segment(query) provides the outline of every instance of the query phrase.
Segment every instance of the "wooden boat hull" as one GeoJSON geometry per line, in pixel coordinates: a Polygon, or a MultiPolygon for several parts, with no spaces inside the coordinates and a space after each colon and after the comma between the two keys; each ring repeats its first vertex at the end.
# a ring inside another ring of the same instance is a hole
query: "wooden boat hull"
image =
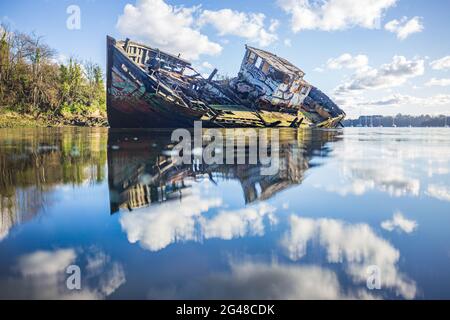
{"type": "Polygon", "coordinates": [[[116,39],[107,37],[107,111],[110,128],[193,128],[195,121],[202,121],[203,127],[311,127],[333,128],[337,127],[345,116],[341,116],[327,120],[319,125],[315,125],[304,116],[279,112],[262,111],[256,112],[242,106],[240,110],[222,112],[218,109],[201,109],[189,107],[173,90],[156,78],[152,72],[147,72],[142,65],[139,65],[129,58],[127,54],[120,46],[116,45],[116,39]]]}
{"type": "Polygon", "coordinates": [[[109,125],[113,128],[165,128],[192,127],[194,122],[203,116],[204,112],[196,111],[167,100],[170,99],[170,92],[165,92],[164,88],[158,88],[158,83],[138,66],[128,59],[115,45],[115,40],[108,37],[107,43],[108,57],[107,80],[107,109],[109,125]]]}

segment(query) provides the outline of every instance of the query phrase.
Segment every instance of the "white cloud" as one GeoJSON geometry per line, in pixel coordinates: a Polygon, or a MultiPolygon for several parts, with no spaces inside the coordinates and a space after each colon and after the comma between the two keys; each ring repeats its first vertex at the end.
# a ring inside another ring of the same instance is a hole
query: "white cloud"
{"type": "Polygon", "coordinates": [[[320,67],[316,67],[315,69],[314,67],[314,71],[319,73],[323,73],[325,71],[324,68],[320,67]]]}
{"type": "Polygon", "coordinates": [[[341,94],[356,93],[364,90],[375,89],[390,88],[402,85],[409,79],[423,75],[425,71],[425,61],[419,58],[408,60],[403,56],[394,56],[392,62],[387,64],[382,65],[379,69],[369,67],[360,69],[354,74],[350,80],[337,87],[334,93],[338,95],[341,94]]]}
{"type": "Polygon", "coordinates": [[[18,272],[19,276],[13,276],[0,279],[0,286],[4,289],[0,294],[0,298],[15,299],[39,299],[48,300],[59,299],[63,300],[76,299],[103,299],[112,294],[121,286],[126,282],[125,273],[121,264],[114,262],[108,263],[112,259],[103,252],[99,250],[76,250],[72,248],[66,249],[59,249],[51,251],[37,251],[19,257],[17,265],[13,268],[18,272]],[[80,267],[82,272],[81,285],[81,290],[68,290],[66,286],[67,275],[66,272],[67,267],[84,260],[81,255],[86,252],[88,262],[84,269],[81,264],[80,267]],[[101,257],[102,263],[95,262],[93,265],[89,260],[93,257],[101,257]]]}
{"type": "Polygon", "coordinates": [[[406,219],[401,212],[396,212],[391,220],[387,220],[382,222],[381,225],[382,228],[388,231],[392,231],[397,230],[402,231],[406,233],[411,233],[418,228],[418,223],[415,221],[406,219]]]}
{"type": "Polygon", "coordinates": [[[450,95],[444,94],[438,94],[433,96],[427,97],[417,97],[409,95],[394,94],[388,97],[378,100],[367,101],[363,102],[359,102],[358,105],[365,106],[402,106],[406,105],[429,106],[437,106],[450,105],[450,95]]]}
{"type": "Polygon", "coordinates": [[[269,32],[274,33],[278,29],[280,25],[280,21],[276,19],[271,19],[270,23],[269,28],[268,27],[269,32]]]}
{"type": "Polygon", "coordinates": [[[328,219],[315,219],[303,218],[293,215],[290,218],[290,229],[284,236],[281,241],[281,245],[286,251],[288,256],[293,260],[298,260],[305,256],[308,248],[308,243],[313,241],[323,247],[326,251],[328,263],[346,263],[346,271],[356,282],[365,283],[367,278],[367,267],[373,265],[378,266],[382,271],[383,277],[382,282],[384,287],[394,289],[396,293],[408,299],[414,299],[417,290],[415,283],[399,272],[397,266],[400,256],[399,251],[393,247],[390,243],[376,235],[368,225],[364,224],[348,224],[338,220],[328,219]]]}
{"type": "Polygon", "coordinates": [[[147,298],[152,299],[183,299],[194,300],[207,298],[214,300],[218,299],[249,300],[326,300],[363,299],[376,299],[365,288],[359,289],[347,288],[340,283],[339,278],[334,271],[317,265],[302,265],[260,261],[253,259],[245,259],[241,261],[230,261],[230,271],[218,272],[190,279],[175,289],[168,289],[162,285],[150,289],[147,298]]]}
{"type": "Polygon", "coordinates": [[[424,85],[429,87],[432,86],[439,86],[443,87],[450,86],[450,78],[440,79],[433,78],[431,79],[424,85]]]}
{"type": "MultiPolygon", "coordinates": [[[[347,184],[329,185],[322,187],[329,192],[334,192],[342,196],[346,196],[350,194],[360,196],[372,190],[376,190],[387,193],[393,197],[399,197],[407,195],[418,196],[420,191],[420,180],[405,177],[402,170],[398,168],[391,168],[382,170],[382,168],[364,169],[356,167],[352,168],[351,177],[347,184]]],[[[319,184],[317,187],[321,187],[319,184]]]]}
{"type": "Polygon", "coordinates": [[[450,202],[450,188],[444,185],[430,184],[427,189],[427,190],[426,194],[429,196],[439,200],[446,201],[450,202]]]}
{"type": "MultiPolygon", "coordinates": [[[[404,144],[395,139],[385,141],[383,145],[378,144],[377,135],[368,133],[366,140],[362,141],[348,137],[343,143],[334,149],[335,159],[339,164],[334,168],[339,177],[325,184],[320,180],[313,183],[315,187],[344,196],[353,195],[359,196],[371,192],[381,192],[386,193],[393,197],[419,197],[421,189],[421,181],[410,172],[417,173],[417,168],[411,169],[409,165],[418,161],[445,159],[450,152],[445,148],[438,148],[432,144],[421,145],[415,144],[404,144]]],[[[428,171],[427,166],[423,166],[424,173],[428,171]]],[[[436,163],[432,163],[433,167],[441,167],[436,163]]]]}
{"type": "Polygon", "coordinates": [[[181,53],[183,57],[190,59],[197,59],[201,55],[216,55],[222,52],[222,47],[217,43],[210,41],[208,37],[195,28],[195,22],[194,13],[199,10],[199,7],[193,7],[189,8],[181,7],[177,7],[166,4],[164,0],[137,0],[135,5],[129,4],[125,6],[123,14],[119,18],[117,24],[117,28],[123,35],[145,41],[151,45],[175,54],[181,53]]]}
{"type": "MultiPolygon", "coordinates": [[[[122,228],[127,234],[129,242],[134,243],[139,242],[142,247],[151,251],[159,251],[176,242],[189,241],[201,241],[205,239],[218,238],[226,240],[247,236],[264,236],[266,220],[271,225],[277,224],[277,220],[274,214],[275,208],[263,202],[252,206],[237,210],[221,210],[211,216],[205,216],[209,211],[222,205],[222,200],[218,198],[201,196],[201,191],[194,186],[191,195],[183,198],[180,211],[180,203],[168,202],[155,206],[136,210],[131,213],[124,213],[119,220],[122,228]]],[[[205,184],[210,183],[205,180],[205,184]]]]}
{"type": "Polygon", "coordinates": [[[450,94],[438,94],[429,98],[423,98],[418,100],[419,102],[420,103],[428,106],[443,105],[449,105],[450,103],[450,94]]]}
{"type": "Polygon", "coordinates": [[[283,41],[283,42],[286,47],[290,47],[292,46],[292,42],[291,39],[288,38],[283,41]]]}
{"type": "Polygon", "coordinates": [[[87,262],[86,269],[89,273],[93,274],[97,274],[101,272],[104,267],[109,263],[110,257],[105,253],[102,251],[95,248],[92,248],[91,252],[88,253],[86,258],[87,262]]]}
{"type": "Polygon", "coordinates": [[[212,69],[214,68],[212,64],[206,61],[204,62],[203,62],[201,66],[206,69],[212,69]]]}
{"type": "Polygon", "coordinates": [[[266,216],[273,225],[277,221],[274,215],[276,208],[270,206],[263,202],[257,206],[248,207],[234,211],[222,211],[212,218],[208,219],[201,217],[200,222],[202,233],[205,239],[216,238],[227,240],[240,237],[249,236],[263,236],[265,231],[264,220],[266,216]]]}
{"type": "Polygon", "coordinates": [[[342,0],[325,0],[321,1],[301,0],[278,0],[278,3],[283,10],[291,16],[291,27],[294,33],[304,30],[323,30],[327,31],[342,30],[357,26],[370,29],[380,28],[380,21],[385,11],[396,4],[397,0],[360,0],[356,1],[342,0]]]}
{"type": "Polygon", "coordinates": [[[418,33],[423,31],[424,29],[422,18],[417,16],[409,20],[406,16],[399,20],[395,19],[389,22],[385,25],[385,29],[388,31],[396,34],[398,39],[404,40],[414,33],[418,33]]]}
{"type": "Polygon", "coordinates": [[[222,9],[217,11],[205,10],[201,12],[197,23],[201,26],[209,24],[213,26],[218,32],[220,36],[231,35],[242,37],[256,43],[261,46],[267,46],[277,40],[278,38],[275,32],[279,25],[279,20],[271,20],[270,24],[267,31],[264,24],[265,15],[261,13],[248,13],[236,11],[229,9],[222,9]]]}
{"type": "Polygon", "coordinates": [[[137,0],[135,5],[127,4],[122,15],[118,18],[117,28],[123,35],[147,42],[151,45],[175,54],[181,53],[186,59],[198,59],[200,55],[218,55],[223,49],[221,45],[209,40],[208,36],[201,33],[201,27],[209,25],[215,28],[220,36],[232,35],[244,38],[263,47],[271,44],[278,39],[276,32],[280,24],[279,20],[271,19],[266,27],[265,21],[266,17],[263,13],[243,12],[228,9],[214,10],[202,10],[201,6],[185,7],[171,6],[163,0],[137,0]]]}
{"type": "Polygon", "coordinates": [[[197,240],[197,235],[195,227],[197,217],[211,208],[218,207],[222,203],[220,199],[216,198],[203,198],[197,194],[183,198],[181,206],[179,202],[166,202],[159,205],[136,210],[132,213],[124,213],[120,218],[120,224],[127,235],[129,243],[134,243],[139,242],[142,247],[151,251],[158,251],[175,242],[182,241],[193,241],[197,240]]]}
{"type": "Polygon", "coordinates": [[[372,299],[373,297],[361,290],[354,293],[345,293],[344,288],[340,285],[338,277],[333,271],[317,266],[309,266],[287,265],[276,263],[269,264],[260,262],[247,261],[249,262],[231,263],[231,273],[220,273],[209,276],[197,282],[196,286],[188,288],[190,292],[194,291],[211,299],[229,299],[252,300],[258,299],[281,300],[308,300],[315,299],[324,300],[361,299],[372,299]]]}
{"type": "Polygon", "coordinates": [[[378,106],[397,106],[410,104],[418,98],[409,95],[395,94],[391,95],[391,96],[377,100],[375,100],[360,102],[359,105],[378,106]]]}
{"type": "MultiPolygon", "coordinates": [[[[387,193],[392,197],[416,198],[422,196],[428,189],[418,177],[431,177],[435,175],[446,175],[450,168],[450,136],[444,131],[430,129],[424,133],[424,143],[418,143],[408,131],[394,133],[381,144],[379,135],[374,131],[364,133],[365,139],[361,140],[359,131],[354,131],[355,135],[346,137],[342,143],[336,145],[333,152],[336,164],[329,169],[337,174],[336,178],[325,183],[320,179],[313,179],[310,183],[315,187],[325,191],[337,193],[342,196],[366,194],[370,192],[374,194],[381,192],[387,193]],[[417,162],[423,165],[416,166],[417,162]]],[[[445,188],[446,183],[430,185],[426,194],[445,197],[445,193],[450,195],[450,187],[445,188]]]]}
{"type": "Polygon", "coordinates": [[[19,260],[18,266],[22,275],[27,276],[38,276],[54,274],[60,272],[64,272],[66,268],[74,262],[76,258],[75,250],[71,249],[60,249],[62,250],[50,251],[38,251],[28,255],[23,256],[19,260]]]}
{"type": "Polygon", "coordinates": [[[361,99],[360,97],[356,96],[351,93],[347,94],[346,92],[334,92],[332,96],[333,99],[335,103],[345,110],[347,114],[352,111],[360,113],[359,107],[357,108],[358,103],[361,99]]]}
{"type": "Polygon", "coordinates": [[[126,281],[125,273],[122,265],[116,262],[117,263],[113,263],[109,269],[103,271],[102,275],[99,281],[99,287],[98,287],[100,291],[103,295],[108,296],[114,293],[117,289],[123,285],[126,281]]]}
{"type": "Polygon", "coordinates": [[[436,60],[435,60],[430,63],[430,66],[435,70],[439,70],[450,69],[450,56],[446,56],[440,59],[436,60]]]}
{"type": "Polygon", "coordinates": [[[67,64],[68,63],[70,59],[67,55],[60,53],[53,58],[52,58],[51,62],[59,65],[63,64],[67,64]]]}
{"type": "Polygon", "coordinates": [[[350,69],[360,69],[366,67],[367,67],[369,59],[366,55],[359,55],[353,56],[349,53],[345,53],[340,56],[336,58],[332,58],[327,61],[327,67],[330,69],[341,69],[345,68],[350,69]]]}
{"type": "Polygon", "coordinates": [[[442,175],[449,175],[450,173],[450,157],[449,160],[444,159],[440,159],[434,160],[429,161],[429,164],[427,172],[427,176],[430,178],[437,175],[437,176],[442,175]]]}

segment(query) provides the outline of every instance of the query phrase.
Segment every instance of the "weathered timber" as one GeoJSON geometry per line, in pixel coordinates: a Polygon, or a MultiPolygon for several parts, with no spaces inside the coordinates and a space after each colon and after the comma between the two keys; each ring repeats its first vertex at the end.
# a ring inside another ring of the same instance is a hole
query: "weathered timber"
{"type": "Polygon", "coordinates": [[[107,37],[108,58],[107,81],[107,110],[110,127],[127,128],[160,128],[193,127],[194,121],[202,121],[205,127],[337,127],[345,117],[345,113],[324,94],[304,80],[304,72],[286,60],[266,51],[247,46],[245,56],[238,76],[229,80],[214,80],[217,70],[216,68],[206,80],[192,66],[189,62],[180,57],[130,40],[120,41],[107,37]]]}

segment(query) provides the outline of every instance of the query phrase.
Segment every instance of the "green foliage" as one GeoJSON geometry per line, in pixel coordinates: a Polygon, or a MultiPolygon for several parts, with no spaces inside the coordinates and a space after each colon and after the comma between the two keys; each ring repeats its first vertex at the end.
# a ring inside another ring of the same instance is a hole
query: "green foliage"
{"type": "Polygon", "coordinates": [[[42,42],[40,37],[16,32],[11,34],[5,27],[0,27],[0,106],[7,106],[14,111],[38,115],[43,113],[58,116],[81,115],[91,115],[104,116],[106,112],[106,95],[102,70],[100,66],[91,62],[82,63],[74,59],[70,59],[67,63],[61,64],[56,63],[54,58],[55,54],[52,49],[42,42]]]}
{"type": "Polygon", "coordinates": [[[0,34],[0,76],[4,75],[4,73],[9,67],[9,50],[10,52],[9,44],[6,31],[2,31],[2,34],[0,34]]]}

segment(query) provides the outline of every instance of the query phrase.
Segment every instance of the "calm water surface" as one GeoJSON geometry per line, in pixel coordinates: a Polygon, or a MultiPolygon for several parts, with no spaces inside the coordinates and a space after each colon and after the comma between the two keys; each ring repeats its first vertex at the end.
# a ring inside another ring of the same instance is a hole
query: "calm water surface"
{"type": "Polygon", "coordinates": [[[274,176],[262,176],[258,165],[174,165],[170,158],[170,133],[151,131],[109,131],[105,129],[66,129],[0,130],[0,298],[177,299],[227,298],[238,299],[342,299],[350,298],[403,299],[450,298],[450,129],[414,129],[357,128],[340,131],[280,131],[280,170],[274,176]],[[71,291],[66,288],[66,267],[78,264],[82,273],[82,290],[71,291]],[[369,290],[366,284],[371,266],[377,266],[381,279],[381,290],[369,290]]]}

